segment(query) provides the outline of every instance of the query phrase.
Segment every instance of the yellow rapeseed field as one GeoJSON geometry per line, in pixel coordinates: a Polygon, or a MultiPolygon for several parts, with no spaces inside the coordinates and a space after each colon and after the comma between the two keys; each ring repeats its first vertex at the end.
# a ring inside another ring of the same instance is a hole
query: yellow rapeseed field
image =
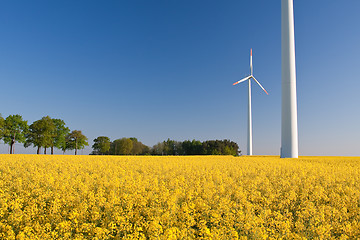
{"type": "Polygon", "coordinates": [[[181,156],[156,157],[152,156],[86,156],[0,155],[0,239],[360,239],[360,157],[302,157],[298,159],[281,159],[277,157],[181,156]]]}

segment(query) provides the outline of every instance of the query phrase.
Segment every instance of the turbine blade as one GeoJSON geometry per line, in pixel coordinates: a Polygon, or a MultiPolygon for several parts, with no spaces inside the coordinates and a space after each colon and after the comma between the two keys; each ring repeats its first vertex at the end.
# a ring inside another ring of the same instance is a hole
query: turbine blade
{"type": "Polygon", "coordinates": [[[260,83],[256,80],[254,76],[251,76],[260,87],[264,90],[267,95],[269,95],[267,92],[260,83]]]}
{"type": "Polygon", "coordinates": [[[252,56],[253,58],[252,53],[252,49],[251,47],[250,60],[250,74],[253,75],[253,65],[252,56]]]}
{"type": "Polygon", "coordinates": [[[233,85],[235,85],[239,83],[243,82],[251,78],[251,76],[249,76],[245,78],[240,80],[239,81],[234,83],[233,85]]]}

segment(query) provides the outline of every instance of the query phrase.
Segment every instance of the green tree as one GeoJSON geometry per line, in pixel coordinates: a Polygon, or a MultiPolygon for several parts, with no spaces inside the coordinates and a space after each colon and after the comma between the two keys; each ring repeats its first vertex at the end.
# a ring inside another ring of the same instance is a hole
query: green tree
{"type": "Polygon", "coordinates": [[[104,136],[100,136],[93,140],[94,142],[94,144],[92,146],[93,150],[92,154],[97,155],[103,155],[108,153],[110,149],[110,143],[111,145],[110,138],[105,136],[104,136]]]}
{"type": "Polygon", "coordinates": [[[151,150],[151,154],[154,155],[166,155],[165,150],[165,145],[164,143],[165,141],[161,142],[160,142],[153,146],[151,150]]]}
{"type": "Polygon", "coordinates": [[[29,126],[29,130],[27,134],[25,135],[26,139],[24,146],[26,148],[32,145],[35,147],[37,147],[37,154],[40,154],[40,149],[42,145],[42,141],[41,137],[42,135],[43,134],[39,133],[41,128],[39,120],[34,122],[29,126]]]}
{"type": "Polygon", "coordinates": [[[41,153],[40,152],[40,148],[44,146],[44,154],[46,154],[46,149],[50,147],[52,144],[54,135],[55,127],[55,126],[52,119],[48,116],[46,116],[41,119],[34,122],[30,125],[29,130],[26,135],[26,141],[23,146],[27,147],[33,145],[38,148],[37,149],[37,154],[41,153]]]}
{"type": "Polygon", "coordinates": [[[41,119],[43,123],[43,133],[44,131],[43,140],[44,154],[46,154],[46,149],[52,147],[53,143],[53,140],[55,136],[55,132],[56,128],[54,123],[52,119],[48,116],[46,116],[41,119]]]}
{"type": "Polygon", "coordinates": [[[70,129],[69,128],[65,126],[65,122],[63,120],[59,119],[52,119],[54,126],[55,126],[54,133],[51,145],[51,153],[52,155],[54,151],[54,147],[55,147],[64,151],[64,148],[66,151],[66,136],[70,133],[70,129]]]}
{"type": "Polygon", "coordinates": [[[181,142],[180,142],[173,140],[168,139],[168,140],[163,142],[164,144],[164,153],[167,155],[183,155],[182,145],[181,142]]]}
{"type": "Polygon", "coordinates": [[[130,154],[133,155],[144,155],[149,154],[149,147],[145,145],[136,138],[133,137],[129,139],[132,141],[133,145],[132,149],[130,154]]]}
{"type": "Polygon", "coordinates": [[[67,135],[65,141],[63,145],[62,144],[60,148],[62,151],[64,155],[67,149],[68,150],[71,148],[70,145],[67,135]]]}
{"type": "Polygon", "coordinates": [[[111,145],[111,153],[115,155],[130,155],[133,147],[133,143],[131,139],[127,138],[123,138],[113,141],[113,143],[111,145]]]}
{"type": "Polygon", "coordinates": [[[183,149],[182,148],[182,143],[180,142],[168,139],[167,141],[164,141],[153,146],[152,151],[151,151],[153,155],[183,155],[184,153],[183,149]]]}
{"type": "Polygon", "coordinates": [[[202,155],[203,153],[203,145],[200,141],[194,140],[191,141],[187,140],[183,142],[182,141],[182,146],[184,155],[202,155]]]}
{"type": "Polygon", "coordinates": [[[232,155],[236,156],[240,153],[239,149],[238,144],[229,140],[209,140],[204,142],[203,143],[203,148],[204,154],[209,155],[232,155]]]}
{"type": "Polygon", "coordinates": [[[77,155],[77,150],[83,149],[86,146],[88,146],[87,138],[85,135],[84,136],[80,130],[73,130],[72,132],[68,134],[66,138],[66,142],[65,149],[63,147],[63,150],[67,150],[67,149],[71,150],[75,150],[75,155],[77,155]]]}
{"type": "Polygon", "coordinates": [[[24,121],[20,115],[10,115],[5,119],[4,124],[3,132],[4,136],[4,138],[3,139],[5,143],[9,144],[10,148],[10,154],[14,154],[14,145],[16,142],[25,143],[26,140],[25,135],[26,134],[28,130],[28,126],[27,121],[24,121]]]}

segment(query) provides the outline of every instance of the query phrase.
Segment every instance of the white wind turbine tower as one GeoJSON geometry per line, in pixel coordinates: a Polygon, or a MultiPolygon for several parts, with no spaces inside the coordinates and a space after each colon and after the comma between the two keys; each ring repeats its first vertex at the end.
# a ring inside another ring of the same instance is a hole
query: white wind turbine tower
{"type": "Polygon", "coordinates": [[[282,78],[282,103],[281,142],[281,147],[280,154],[281,158],[298,158],[298,135],[297,112],[296,79],[295,56],[294,20],[293,0],[282,0],[281,4],[282,12],[282,78]]]}
{"type": "Polygon", "coordinates": [[[234,83],[233,85],[246,81],[248,81],[248,128],[247,155],[252,155],[252,120],[251,101],[251,79],[253,79],[265,92],[268,95],[267,91],[263,88],[261,84],[257,81],[253,75],[252,55],[252,50],[251,48],[250,57],[250,74],[249,76],[234,83]]]}

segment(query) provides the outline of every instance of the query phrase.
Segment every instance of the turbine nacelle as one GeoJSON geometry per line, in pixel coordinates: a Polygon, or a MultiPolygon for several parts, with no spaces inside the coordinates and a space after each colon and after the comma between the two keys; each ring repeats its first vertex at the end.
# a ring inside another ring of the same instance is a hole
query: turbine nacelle
{"type": "Polygon", "coordinates": [[[238,81],[239,82],[236,82],[232,85],[235,85],[245,81],[253,79],[262,89],[268,96],[268,93],[263,87],[255,78],[253,75],[251,75],[247,77],[238,81]]]}

